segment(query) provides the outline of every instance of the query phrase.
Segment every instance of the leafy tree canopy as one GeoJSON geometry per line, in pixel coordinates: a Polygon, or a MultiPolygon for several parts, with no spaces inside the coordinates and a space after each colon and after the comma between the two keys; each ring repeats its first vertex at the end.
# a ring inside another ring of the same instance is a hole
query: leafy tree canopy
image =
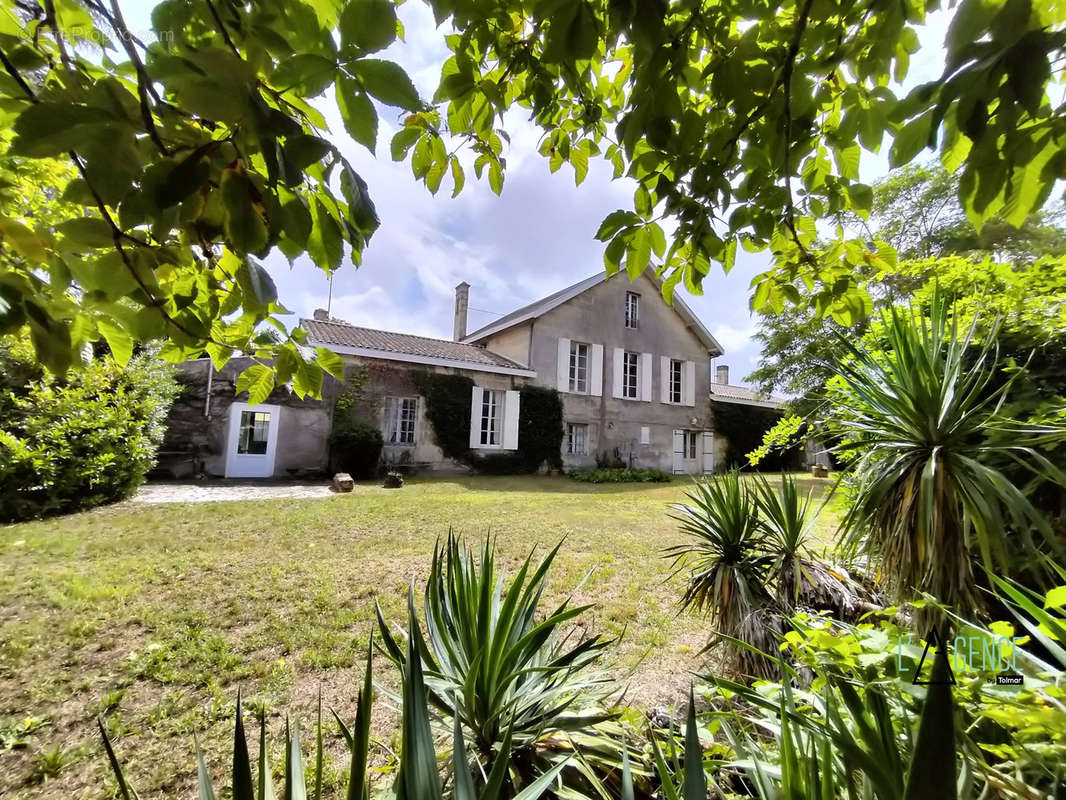
{"type": "MultiPolygon", "coordinates": [[[[1032,343],[1042,343],[1055,336],[1066,335],[1062,313],[1066,290],[1066,231],[1057,224],[1057,213],[1031,215],[1017,228],[998,218],[990,219],[979,233],[965,215],[956,197],[960,179],[937,167],[913,166],[897,170],[873,186],[875,203],[866,226],[870,237],[890,242],[904,260],[888,268],[859,270],[855,280],[872,297],[874,305],[885,306],[916,296],[927,297],[938,285],[972,315],[983,309],[997,311],[1007,317],[1007,330],[1032,343]]],[[[764,308],[755,337],[763,346],[758,368],[747,377],[768,392],[783,391],[803,397],[817,392],[835,371],[833,363],[845,355],[838,334],[858,338],[866,330],[867,318],[848,324],[818,314],[814,306],[800,302],[776,313],[764,308]]],[[[813,400],[798,400],[798,411],[808,410],[813,400]]]]}
{"type": "Polygon", "coordinates": [[[874,192],[858,180],[861,155],[887,147],[892,166],[910,163],[926,148],[938,149],[947,171],[961,170],[959,201],[978,230],[996,216],[1015,226],[1043,204],[1066,169],[1060,103],[1047,90],[1060,80],[1066,14],[1058,4],[1025,0],[963,0],[952,13],[944,74],[901,97],[894,91],[919,47],[917,28],[937,2],[705,0],[428,0],[452,50],[433,99],[421,99],[403,69],[379,54],[401,30],[391,0],[163,0],[152,14],[158,41],[142,43],[127,30],[118,0],[20,0],[0,18],[0,110],[13,134],[8,155],[69,161],[78,173],[61,194],[80,210],[52,227],[5,214],[2,240],[24,263],[0,277],[0,331],[28,323],[42,360],[60,370],[73,360],[82,341],[104,337],[121,353],[133,341],[162,338],[172,359],[207,350],[218,362],[238,350],[276,356],[275,370],[258,364],[245,382],[256,397],[289,380],[299,394],[318,392],[322,366],[336,373],[340,362],[310,350],[277,319],[283,308],[259,259],[276,247],[291,259],[306,255],[327,273],[340,267],[347,251],[355,264],[378,223],[365,183],[327,136],[324,118],[313,104],[332,87],[347,131],[356,141],[373,148],[377,134],[376,102],[409,112],[390,147],[434,193],[448,174],[456,193],[465,182],[453,140],[473,150],[475,171],[499,193],[505,174],[503,112],[524,107],[544,132],[541,149],[554,171],[569,162],[579,183],[595,156],[637,182],[633,207],[611,213],[599,229],[608,270],[658,268],[668,297],[679,283],[698,293],[713,263],[732,268],[738,248],[773,254],[773,267],[755,280],[753,307],[780,310],[805,287],[818,309],[849,325],[869,308],[856,275],[892,267],[892,248],[840,230],[829,243],[819,241],[816,220],[871,212],[874,192]],[[103,37],[112,45],[99,57],[84,44],[103,37]],[[280,346],[260,336],[265,324],[285,337],[280,346]]]}

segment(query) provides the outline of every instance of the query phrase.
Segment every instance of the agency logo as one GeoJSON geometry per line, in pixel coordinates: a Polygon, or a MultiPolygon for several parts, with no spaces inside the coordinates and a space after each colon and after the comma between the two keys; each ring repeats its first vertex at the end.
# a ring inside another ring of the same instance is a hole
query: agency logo
{"type": "MultiPolygon", "coordinates": [[[[1016,656],[1021,637],[985,636],[956,637],[952,643],[952,650],[945,650],[948,644],[939,629],[932,628],[926,637],[924,650],[914,672],[912,683],[916,685],[956,684],[956,675],[971,673],[994,673],[996,685],[1009,686],[1024,686],[1023,675],[1017,671],[1016,656]],[[946,677],[934,678],[931,673],[935,653],[943,652],[949,657],[946,677]]],[[[902,672],[908,667],[904,664],[903,645],[912,643],[913,637],[909,635],[898,637],[897,652],[897,668],[902,672]]]]}

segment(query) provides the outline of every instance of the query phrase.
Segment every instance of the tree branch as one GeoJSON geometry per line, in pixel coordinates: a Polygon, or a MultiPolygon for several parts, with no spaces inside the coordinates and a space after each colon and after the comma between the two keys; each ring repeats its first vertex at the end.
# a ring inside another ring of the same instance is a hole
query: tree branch
{"type": "Polygon", "coordinates": [[[784,89],[784,173],[787,202],[785,210],[785,223],[791,234],[805,261],[814,265],[815,260],[803,243],[795,226],[795,204],[792,191],[791,178],[792,115],[791,98],[791,82],[802,38],[805,33],[813,0],[806,0],[797,19],[796,26],[782,70],[781,83],[784,89]]]}
{"type": "Polygon", "coordinates": [[[117,0],[111,0],[111,7],[113,15],[110,21],[136,71],[141,115],[150,138],[164,156],[169,156],[170,152],[161,138],[155,123],[152,110],[149,104],[148,92],[151,85],[151,79],[133,44],[131,35],[126,25],[119,5],[117,0]]]}
{"type": "Polygon", "coordinates": [[[227,29],[224,23],[211,0],[204,0],[225,42],[235,55],[240,55],[239,51],[230,37],[227,29]]]}

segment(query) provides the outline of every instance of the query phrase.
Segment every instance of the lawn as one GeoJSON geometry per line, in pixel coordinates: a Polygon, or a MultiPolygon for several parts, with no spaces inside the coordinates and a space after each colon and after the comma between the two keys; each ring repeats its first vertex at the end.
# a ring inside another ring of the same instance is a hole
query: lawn
{"type": "MultiPolygon", "coordinates": [[[[217,776],[228,757],[231,717],[238,686],[251,707],[265,708],[277,744],[285,712],[302,718],[307,741],[317,693],[345,719],[354,715],[354,696],[378,599],[388,618],[401,623],[408,584],[422,585],[435,539],[452,528],[477,537],[489,530],[497,538],[500,561],[511,569],[535,546],[542,550],[565,538],[546,602],[558,602],[585,578],[574,599],[596,606],[578,619],[588,630],[622,638],[606,668],[628,691],[628,703],[645,708],[678,705],[692,672],[708,666],[699,653],[709,629],[698,617],[676,615],[677,585],[659,551],[680,539],[666,505],[682,498],[686,484],[587,485],[560,478],[485,478],[415,480],[398,492],[360,484],[354,493],[321,499],[154,505],[125,504],[62,518],[0,528],[0,796],[15,798],[113,797],[113,791],[94,720],[103,714],[142,798],[188,794],[194,777],[193,734],[197,735],[217,776]]],[[[375,702],[375,731],[391,747],[396,719],[384,697],[375,702]]],[[[829,508],[817,530],[829,542],[837,517],[829,508]]],[[[391,666],[379,657],[377,677],[386,686],[393,681],[391,666]]],[[[328,729],[330,749],[340,755],[342,742],[328,729]]]]}

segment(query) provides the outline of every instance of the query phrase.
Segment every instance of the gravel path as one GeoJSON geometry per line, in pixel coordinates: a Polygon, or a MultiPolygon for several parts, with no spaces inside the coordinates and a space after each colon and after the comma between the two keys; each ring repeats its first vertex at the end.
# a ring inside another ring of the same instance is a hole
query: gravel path
{"type": "Polygon", "coordinates": [[[328,483],[274,482],[209,481],[189,482],[162,482],[150,483],[140,488],[132,499],[133,503],[179,503],[245,500],[265,500],[287,498],[321,498],[333,495],[328,483]]]}

